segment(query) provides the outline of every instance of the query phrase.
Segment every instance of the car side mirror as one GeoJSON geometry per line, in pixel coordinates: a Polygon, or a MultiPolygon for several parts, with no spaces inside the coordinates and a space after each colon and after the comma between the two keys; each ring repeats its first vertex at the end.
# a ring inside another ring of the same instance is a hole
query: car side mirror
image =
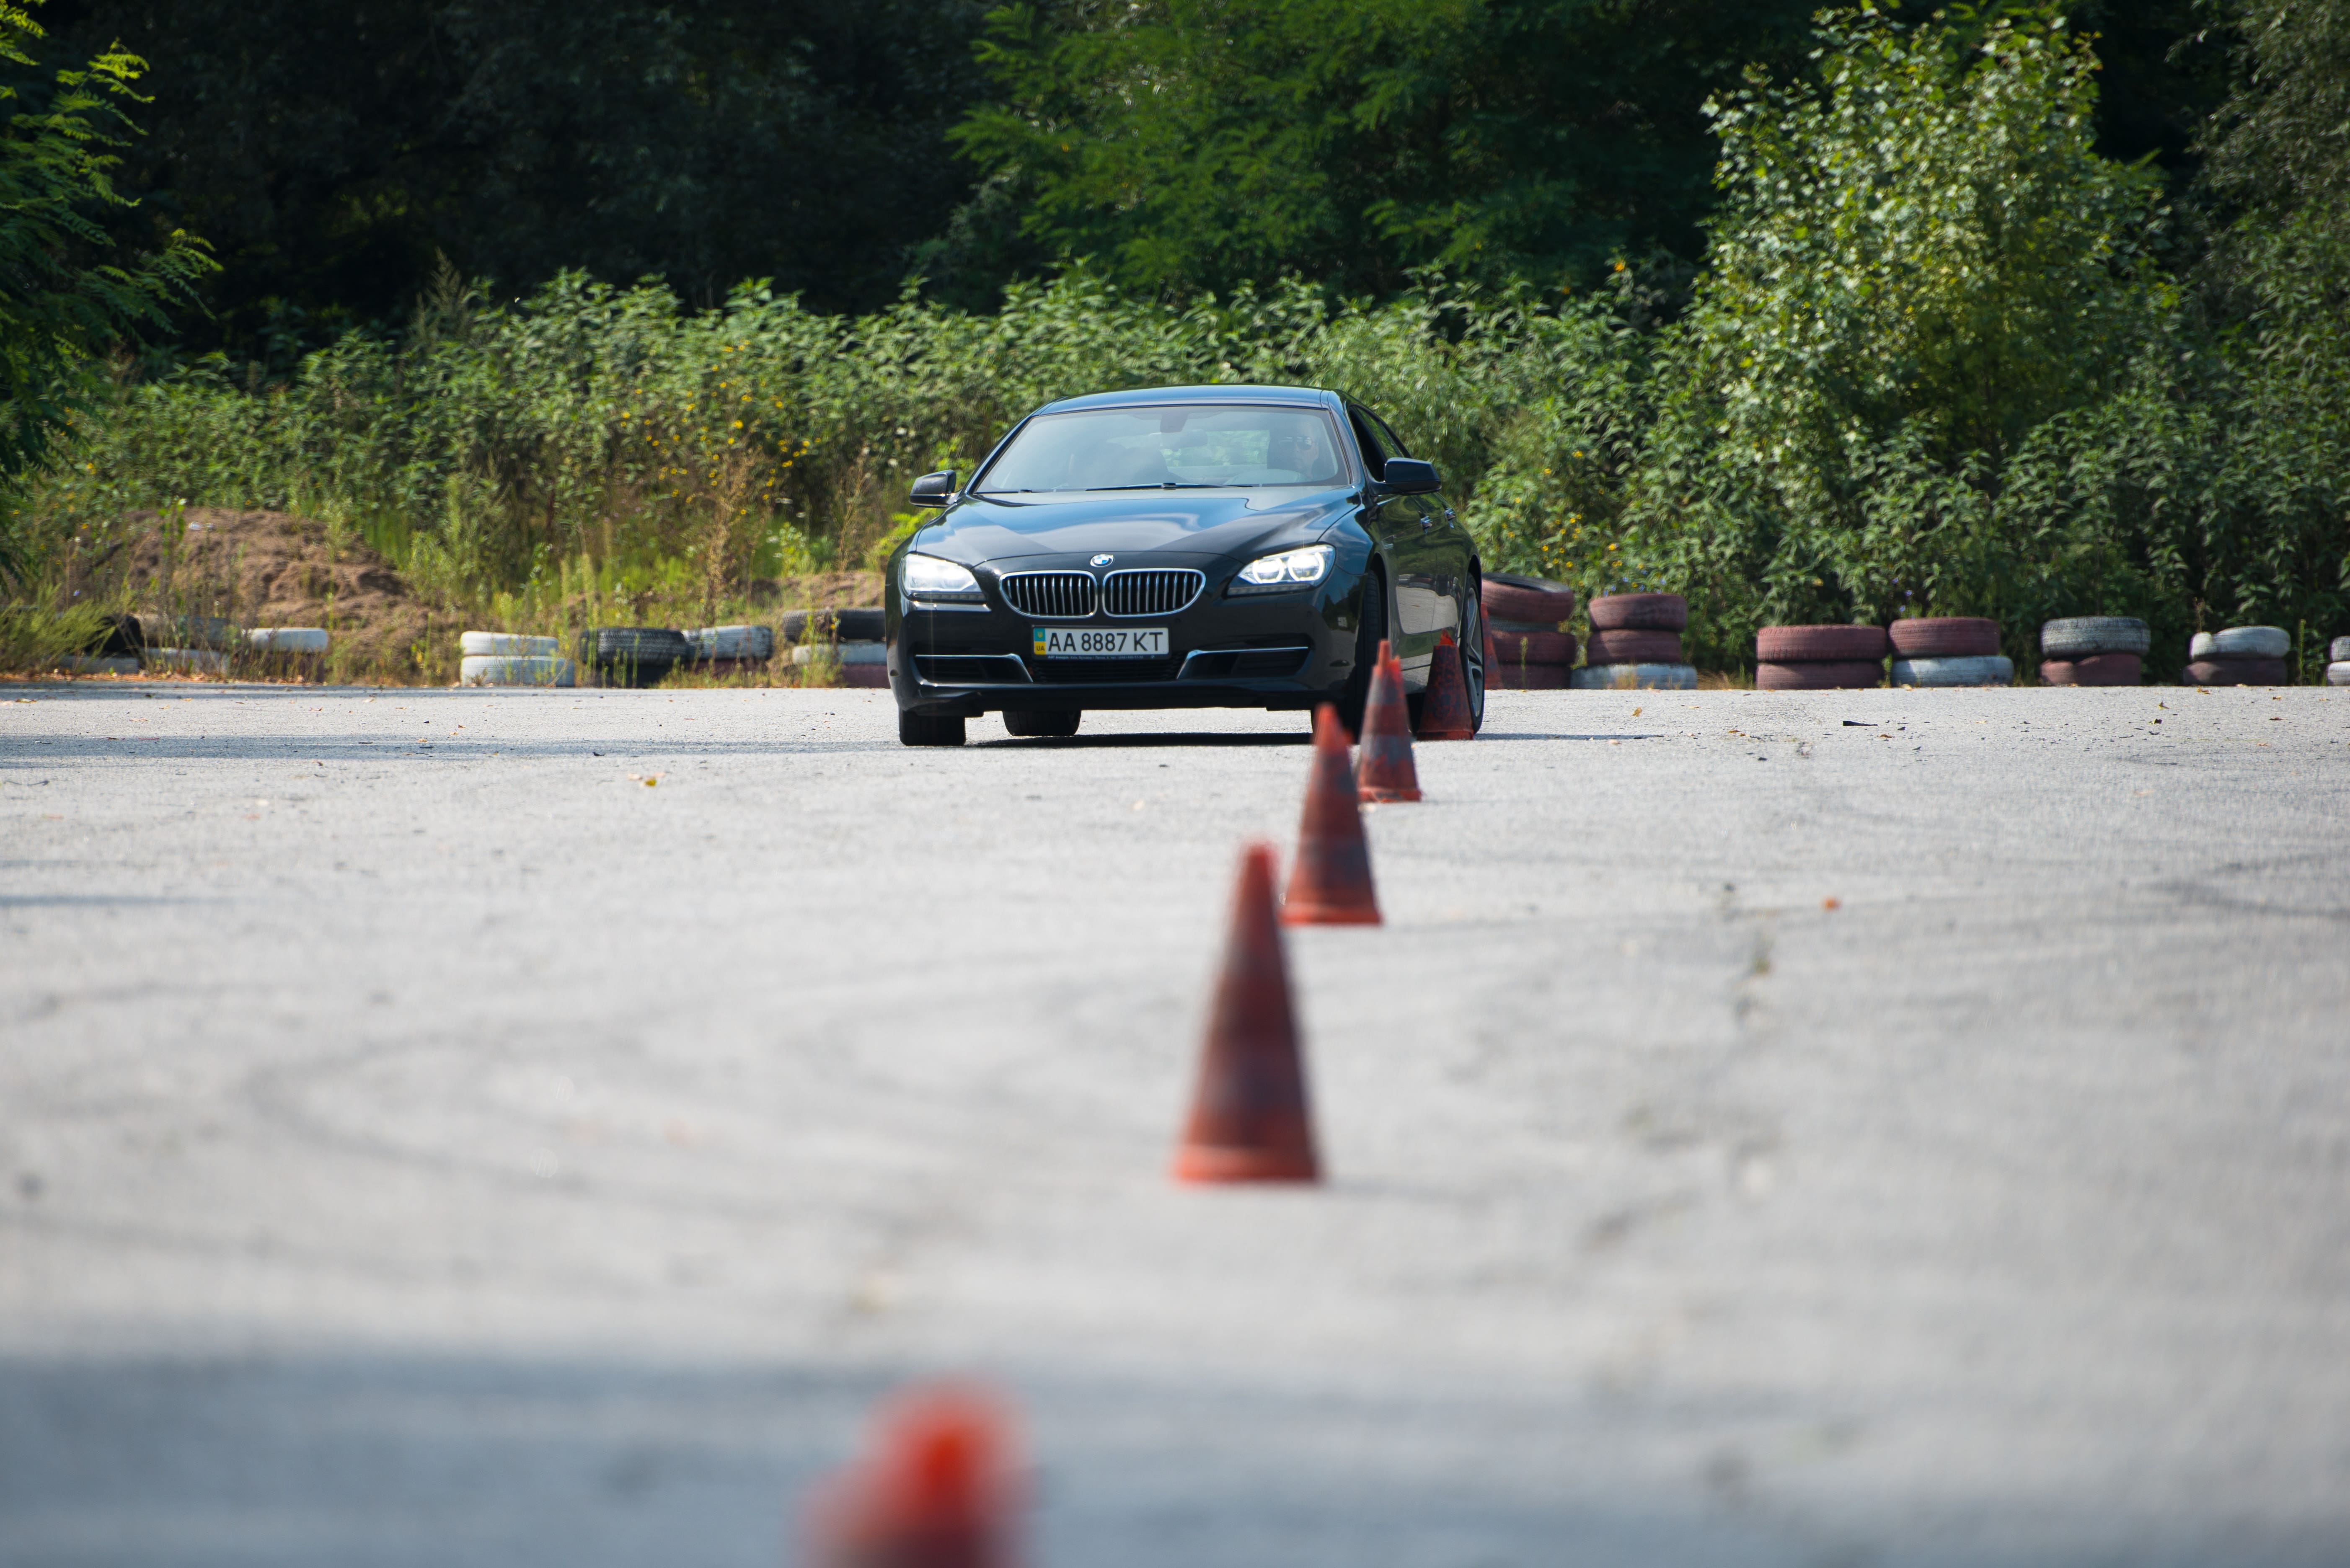
{"type": "Polygon", "coordinates": [[[1436,465],[1428,461],[1392,456],[1385,462],[1383,483],[1389,493],[1409,495],[1435,493],[1441,486],[1436,465]]]}
{"type": "Polygon", "coordinates": [[[944,507],[954,493],[958,472],[953,469],[923,475],[913,482],[909,497],[910,504],[917,507],[944,507]]]}

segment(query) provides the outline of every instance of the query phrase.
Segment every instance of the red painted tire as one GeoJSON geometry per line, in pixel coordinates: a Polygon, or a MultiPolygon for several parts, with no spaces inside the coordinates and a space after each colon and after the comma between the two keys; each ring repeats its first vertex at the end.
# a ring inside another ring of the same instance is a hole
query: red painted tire
{"type": "Polygon", "coordinates": [[[1484,613],[1489,621],[1515,622],[1554,628],[1573,616],[1576,597],[1569,585],[1515,574],[1488,574],[1483,576],[1482,597],[1484,613]]]}
{"type": "Polygon", "coordinates": [[[1487,672],[1489,688],[1499,690],[1564,690],[1569,686],[1571,671],[1564,665],[1529,664],[1523,667],[1513,664],[1492,667],[1487,672]]]}
{"type": "Polygon", "coordinates": [[[2070,660],[2054,659],[2042,662],[2039,674],[2045,684],[2060,686],[2137,686],[2142,681],[2142,660],[2139,655],[2126,653],[2108,653],[2083,657],[2070,660]]]}
{"type": "Polygon", "coordinates": [[[2200,686],[2283,686],[2288,682],[2287,664],[2284,659],[2211,659],[2190,662],[2182,673],[2182,684],[2200,686]]]}
{"type": "Polygon", "coordinates": [[[840,683],[843,687],[888,689],[890,683],[887,664],[844,664],[839,669],[840,683]]]}
{"type": "Polygon", "coordinates": [[[1677,631],[1604,628],[1592,631],[1586,642],[1586,660],[1591,664],[1655,663],[1676,664],[1682,662],[1681,639],[1677,631]]]}
{"type": "Polygon", "coordinates": [[[1595,630],[1641,630],[1678,632],[1686,628],[1688,618],[1686,601],[1681,596],[1658,592],[1602,596],[1592,600],[1589,607],[1590,624],[1595,630]]]}
{"type": "Polygon", "coordinates": [[[1890,648],[1883,628],[1850,625],[1810,625],[1760,628],[1756,638],[1757,655],[1759,661],[1782,664],[1825,661],[1874,661],[1886,658],[1890,648]]]}
{"type": "Polygon", "coordinates": [[[1493,646],[1493,662],[1513,667],[1523,664],[1530,666],[1544,665],[1571,666],[1575,660],[1576,640],[1572,634],[1555,632],[1518,632],[1495,629],[1490,634],[1493,646]]]}
{"type": "Polygon", "coordinates": [[[1939,617],[1897,619],[1888,628],[1889,641],[1895,655],[1907,658],[1993,657],[2001,652],[2000,628],[1997,621],[1981,618],[1939,617]]]}
{"type": "Polygon", "coordinates": [[[1790,663],[1759,662],[1756,674],[1756,689],[1767,691],[1794,691],[1872,689],[1883,686],[1886,672],[1878,663],[1862,660],[1834,660],[1790,663]]]}

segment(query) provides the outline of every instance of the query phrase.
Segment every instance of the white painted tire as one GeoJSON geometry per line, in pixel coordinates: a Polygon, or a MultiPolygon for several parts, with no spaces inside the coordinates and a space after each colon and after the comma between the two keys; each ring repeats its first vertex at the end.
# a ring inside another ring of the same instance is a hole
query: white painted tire
{"type": "Polygon", "coordinates": [[[2339,660],[2328,664],[2325,673],[2326,683],[2330,686],[2350,686],[2350,660],[2339,660]]]}
{"type": "Polygon", "coordinates": [[[566,657],[540,656],[471,656],[461,659],[461,684],[468,686],[527,686],[568,688],[577,684],[574,662],[566,657]]]}
{"type": "Polygon", "coordinates": [[[886,663],[886,644],[881,642],[842,642],[831,648],[803,645],[793,649],[793,663],[796,666],[809,665],[828,655],[835,657],[840,665],[879,665],[886,663]]]}
{"type": "Polygon", "coordinates": [[[1692,665],[1675,663],[1626,663],[1582,667],[1570,671],[1570,687],[1575,690],[1695,690],[1698,675],[1692,665]]]}
{"type": "Polygon", "coordinates": [[[2240,627],[2226,628],[2217,633],[2197,633],[2190,641],[2189,660],[2219,659],[2283,659],[2289,656],[2291,640],[2285,629],[2272,627],[2240,627]]]}
{"type": "Polygon", "coordinates": [[[2013,679],[2013,662],[2003,655],[1892,660],[1891,681],[1894,686],[1931,687],[1973,687],[2011,685],[2013,679]]]}
{"type": "Polygon", "coordinates": [[[687,630],[684,634],[691,649],[693,658],[700,660],[733,659],[768,660],[773,658],[775,643],[773,627],[757,625],[735,625],[687,630]]]}
{"type": "Polygon", "coordinates": [[[461,653],[467,657],[542,658],[557,656],[562,652],[558,638],[469,630],[461,635],[461,653]]]}
{"type": "Polygon", "coordinates": [[[2082,617],[2054,619],[2043,624],[2040,641],[2044,659],[2070,660],[2104,654],[2125,653],[2145,656],[2150,651],[2150,633],[2146,622],[2134,618],[2114,617],[2082,617]]]}
{"type": "Polygon", "coordinates": [[[247,644],[255,652],[286,655],[322,655],[328,651],[329,639],[326,629],[316,628],[265,628],[249,629],[246,634],[247,644]]]}
{"type": "Polygon", "coordinates": [[[174,672],[224,674],[227,670],[227,655],[212,649],[167,648],[146,648],[140,656],[142,668],[174,672]]]}
{"type": "Polygon", "coordinates": [[[2350,663],[2350,637],[2335,638],[2330,645],[2329,660],[2334,663],[2350,663]]]}

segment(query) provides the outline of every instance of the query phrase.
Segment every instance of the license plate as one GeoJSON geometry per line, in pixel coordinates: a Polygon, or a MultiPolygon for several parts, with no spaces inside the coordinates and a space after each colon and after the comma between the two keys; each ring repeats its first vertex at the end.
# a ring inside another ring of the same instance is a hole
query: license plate
{"type": "Polygon", "coordinates": [[[1041,658],[1162,658],[1168,655],[1168,628],[1059,628],[1037,626],[1033,630],[1033,655],[1041,658]]]}

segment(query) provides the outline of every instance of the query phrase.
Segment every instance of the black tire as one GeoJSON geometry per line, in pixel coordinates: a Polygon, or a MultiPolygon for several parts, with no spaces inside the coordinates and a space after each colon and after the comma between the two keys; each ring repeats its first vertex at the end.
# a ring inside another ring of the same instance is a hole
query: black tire
{"type": "Polygon", "coordinates": [[[599,685],[643,689],[660,683],[676,666],[691,659],[691,645],[682,633],[671,628],[600,628],[582,632],[577,639],[577,663],[595,670],[599,685]]]}
{"type": "Polygon", "coordinates": [[[1021,711],[1006,710],[1002,715],[1006,731],[1013,736],[1025,738],[1066,738],[1078,733],[1082,712],[1075,710],[1062,711],[1021,711]]]}
{"type": "Polygon", "coordinates": [[[1487,679],[1484,664],[1485,629],[1481,596],[1473,590],[1467,596],[1460,651],[1470,711],[1471,733],[1481,732],[1485,711],[1487,679]]]}
{"type": "Polygon", "coordinates": [[[1338,716],[1351,736],[1359,738],[1370,684],[1380,642],[1388,639],[1387,591],[1383,576],[1374,569],[1365,575],[1363,607],[1360,615],[1353,670],[1338,702],[1338,716]]]}
{"type": "Polygon", "coordinates": [[[927,715],[900,709],[899,714],[899,736],[901,744],[909,746],[960,746],[965,743],[965,718],[961,715],[927,715]]]}

